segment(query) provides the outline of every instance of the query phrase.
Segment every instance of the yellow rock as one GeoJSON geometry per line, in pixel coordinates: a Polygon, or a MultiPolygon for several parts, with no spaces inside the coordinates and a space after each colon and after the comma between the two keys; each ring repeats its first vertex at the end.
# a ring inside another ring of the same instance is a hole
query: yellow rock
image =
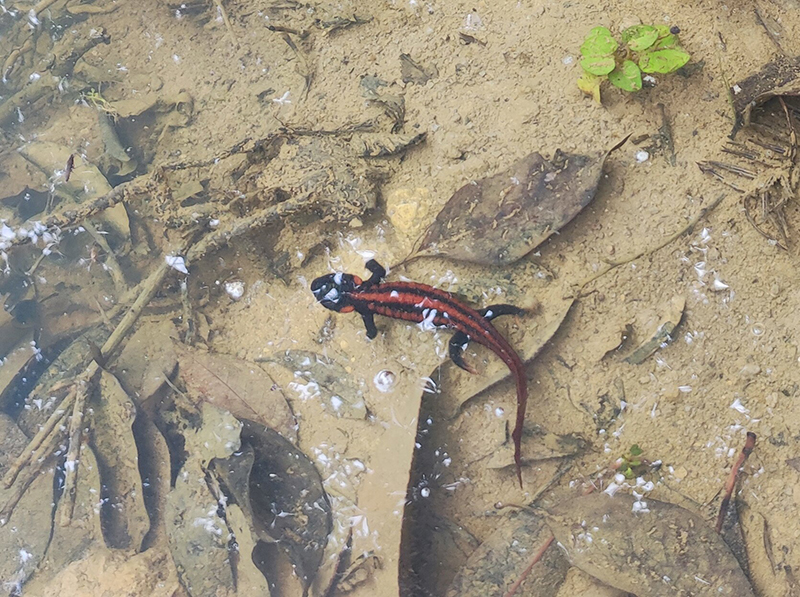
{"type": "Polygon", "coordinates": [[[386,200],[386,210],[390,221],[397,231],[406,235],[416,237],[427,223],[427,216],[430,209],[430,191],[426,188],[420,187],[416,188],[400,188],[389,193],[386,200]]]}

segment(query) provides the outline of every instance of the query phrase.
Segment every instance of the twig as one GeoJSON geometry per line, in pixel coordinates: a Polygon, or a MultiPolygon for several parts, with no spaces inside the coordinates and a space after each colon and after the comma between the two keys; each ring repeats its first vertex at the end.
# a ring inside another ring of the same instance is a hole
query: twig
{"type": "MultiPolygon", "coordinates": [[[[206,160],[191,162],[182,162],[163,165],[159,169],[163,171],[176,171],[193,168],[205,167],[213,165],[225,158],[241,153],[248,153],[252,149],[245,149],[245,146],[249,144],[252,139],[248,137],[240,141],[224,152],[206,160]]],[[[269,142],[279,135],[271,135],[263,139],[254,142],[254,146],[257,147],[269,142]]]]}
{"type": "Polygon", "coordinates": [[[105,30],[101,29],[75,46],[64,56],[59,58],[56,65],[47,76],[43,76],[28,84],[0,105],[0,126],[7,124],[15,115],[18,107],[29,105],[57,87],[59,79],[71,74],[77,61],[87,52],[100,43],[110,44],[110,39],[105,30]]]}
{"type": "Polygon", "coordinates": [[[634,255],[615,261],[609,261],[605,268],[577,285],[577,296],[581,295],[584,288],[589,284],[595,281],[617,267],[627,264],[640,258],[649,256],[667,246],[679,238],[685,235],[691,234],[697,224],[702,220],[719,205],[726,196],[725,194],[721,194],[707,206],[701,209],[689,222],[684,228],[676,232],[653,248],[645,249],[634,255]]]}
{"type": "Polygon", "coordinates": [[[546,551],[555,539],[554,535],[552,533],[542,546],[534,555],[526,568],[519,577],[504,595],[504,597],[513,597],[513,596],[530,573],[534,565],[541,560],[546,551]]]}
{"type": "Polygon", "coordinates": [[[760,227],[753,217],[747,201],[755,198],[751,195],[743,197],[743,208],[744,214],[747,220],[756,231],[763,237],[769,241],[776,244],[777,247],[783,250],[789,250],[782,243],[768,234],[760,227]]]}
{"type": "Polygon", "coordinates": [[[109,273],[118,296],[121,296],[127,289],[127,284],[123,276],[121,268],[111,248],[106,239],[104,234],[100,233],[88,220],[85,220],[82,225],[100,247],[106,253],[105,265],[104,269],[109,273]]]}
{"type": "Polygon", "coordinates": [[[279,219],[289,216],[306,207],[306,200],[312,193],[308,192],[296,200],[283,202],[276,205],[272,205],[249,216],[235,220],[230,226],[210,233],[188,251],[186,255],[186,261],[190,263],[199,260],[207,254],[224,246],[231,240],[248,232],[255,228],[262,227],[279,219]]]}
{"type": "Polygon", "coordinates": [[[674,141],[672,129],[670,121],[663,103],[659,103],[658,106],[661,112],[662,120],[662,125],[659,130],[659,134],[663,138],[667,155],[668,162],[672,167],[676,166],[676,157],[674,147],[674,141]]]}
{"type": "MultiPolygon", "coordinates": [[[[45,447],[53,444],[54,438],[60,435],[58,425],[71,406],[77,406],[79,396],[83,394],[81,401],[85,400],[85,396],[89,391],[89,384],[101,367],[93,359],[73,385],[68,393],[42,428],[25,448],[5,476],[3,480],[7,487],[14,483],[22,469],[31,462],[33,457],[46,452],[45,447]]],[[[157,292],[171,268],[164,260],[156,270],[133,290],[138,295],[115,329],[101,348],[101,352],[107,359],[117,349],[143,310],[157,292]]],[[[74,509],[75,492],[74,487],[77,480],[77,456],[79,452],[81,440],[80,435],[84,408],[77,410],[73,407],[73,416],[70,426],[70,440],[68,462],[74,463],[74,481],[70,477],[68,468],[67,472],[70,485],[62,498],[68,503],[58,505],[61,512],[60,521],[62,525],[68,524],[74,509]]],[[[15,504],[13,504],[3,510],[6,522],[15,504]]],[[[15,495],[24,493],[24,489],[17,487],[14,491],[15,495]]],[[[25,476],[26,483],[30,476],[29,471],[25,476]]]]}
{"type": "Polygon", "coordinates": [[[745,193],[745,190],[728,181],[707,162],[697,162],[699,169],[705,174],[710,174],[720,182],[731,188],[736,191],[741,193],[745,193]]]}
{"type": "Polygon", "coordinates": [[[777,37],[773,31],[768,27],[760,11],[759,7],[755,7],[754,12],[757,22],[761,25],[767,34],[770,39],[781,53],[785,56],[786,54],[777,37]]]}
{"type": "Polygon", "coordinates": [[[35,479],[47,461],[49,456],[53,453],[61,438],[63,432],[59,429],[45,438],[44,442],[38,446],[36,450],[30,454],[31,458],[31,463],[25,471],[14,488],[8,492],[8,498],[0,509],[0,526],[5,526],[9,521],[14,509],[24,494],[27,489],[35,479]]]}
{"type": "Polygon", "coordinates": [[[216,6],[222,18],[226,28],[231,38],[234,48],[238,49],[239,46],[237,38],[233,31],[227,12],[223,5],[222,0],[214,0],[216,6]]]}
{"type": "Polygon", "coordinates": [[[783,97],[779,96],[778,98],[785,114],[790,132],[790,145],[788,155],[790,161],[794,162],[797,152],[797,134],[793,119],[785,102],[783,97]]]}
{"type": "Polygon", "coordinates": [[[724,520],[727,513],[731,497],[734,491],[739,472],[741,468],[755,447],[756,441],[756,434],[747,431],[747,438],[744,446],[732,468],[731,472],[725,486],[725,494],[722,501],[716,522],[715,529],[717,533],[721,532],[724,520]]]}
{"type": "Polygon", "coordinates": [[[50,416],[10,467],[4,476],[2,481],[5,488],[9,488],[15,481],[21,470],[32,461],[41,447],[50,436],[55,428],[61,424],[71,406],[76,394],[74,386],[50,416]]]}
{"type": "MultiPolygon", "coordinates": [[[[68,438],[68,449],[66,459],[64,463],[65,472],[64,487],[58,510],[58,521],[61,526],[68,526],[72,519],[76,497],[78,471],[81,448],[83,441],[83,424],[90,379],[78,379],[75,384],[76,394],[70,424],[68,438]]],[[[99,367],[93,367],[95,371],[99,367]]],[[[95,360],[91,363],[96,365],[95,360]]]]}
{"type": "MultiPolygon", "coordinates": [[[[88,219],[107,209],[113,207],[124,200],[131,194],[139,192],[147,192],[153,182],[150,175],[144,175],[131,181],[121,184],[105,195],[83,203],[77,207],[53,214],[40,222],[48,228],[66,229],[76,225],[82,224],[88,219]],[[148,178],[144,182],[139,178],[148,178]]],[[[10,247],[29,243],[29,237],[22,238],[17,237],[9,242],[10,247]]]]}

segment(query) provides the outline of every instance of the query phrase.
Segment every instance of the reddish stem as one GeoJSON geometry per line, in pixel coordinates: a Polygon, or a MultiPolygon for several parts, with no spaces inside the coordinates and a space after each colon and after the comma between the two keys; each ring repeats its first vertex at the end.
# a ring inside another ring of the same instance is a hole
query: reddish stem
{"type": "Polygon", "coordinates": [[[545,552],[554,540],[555,538],[552,534],[536,553],[526,568],[515,582],[504,595],[504,597],[513,597],[513,596],[530,573],[533,567],[543,556],[545,552]]]}
{"type": "Polygon", "coordinates": [[[721,532],[723,524],[738,477],[739,471],[755,447],[756,441],[756,435],[751,432],[747,432],[747,438],[745,444],[738,457],[732,469],[725,486],[725,494],[722,501],[716,522],[715,528],[717,533],[721,532]]]}

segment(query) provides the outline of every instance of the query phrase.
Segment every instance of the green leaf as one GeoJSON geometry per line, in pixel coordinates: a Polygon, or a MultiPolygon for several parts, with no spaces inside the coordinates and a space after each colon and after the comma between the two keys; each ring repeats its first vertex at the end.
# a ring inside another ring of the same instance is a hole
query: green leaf
{"type": "Polygon", "coordinates": [[[663,73],[662,74],[674,72],[686,64],[689,60],[690,56],[687,52],[677,49],[664,49],[641,53],[639,60],[639,66],[643,72],[648,73],[663,73]]]}
{"type": "Polygon", "coordinates": [[[608,29],[604,27],[595,27],[588,34],[581,47],[581,54],[586,57],[612,56],[618,47],[618,43],[613,37],[608,29]]]}
{"type": "Polygon", "coordinates": [[[638,25],[625,29],[622,33],[622,38],[632,51],[639,52],[643,51],[649,48],[655,43],[659,36],[659,32],[655,27],[648,25],[638,25]]]}
{"type": "Polygon", "coordinates": [[[591,56],[590,57],[586,57],[581,60],[581,66],[585,72],[598,76],[606,75],[615,69],[616,65],[615,61],[613,57],[591,56]]]}
{"type": "Polygon", "coordinates": [[[662,37],[652,46],[651,51],[665,49],[677,49],[681,50],[680,44],[677,35],[669,33],[667,35],[662,37]]]}
{"type": "Polygon", "coordinates": [[[640,448],[638,444],[633,444],[630,449],[629,451],[630,455],[634,456],[638,456],[642,454],[643,450],[640,448]]]}
{"type": "Polygon", "coordinates": [[[602,78],[584,71],[581,77],[578,79],[577,84],[581,91],[586,94],[592,96],[596,103],[601,104],[600,87],[602,80],[602,78]]]}
{"type": "Polygon", "coordinates": [[[671,34],[670,30],[670,26],[664,25],[657,25],[655,27],[657,31],[659,38],[661,38],[666,37],[666,36],[671,34]]]}
{"type": "MultiPolygon", "coordinates": [[[[625,60],[621,66],[614,69],[608,76],[609,81],[615,86],[625,91],[634,92],[641,90],[642,84],[641,72],[638,66],[633,62],[629,60],[625,60]]],[[[634,454],[632,447],[631,454],[634,454]]]]}

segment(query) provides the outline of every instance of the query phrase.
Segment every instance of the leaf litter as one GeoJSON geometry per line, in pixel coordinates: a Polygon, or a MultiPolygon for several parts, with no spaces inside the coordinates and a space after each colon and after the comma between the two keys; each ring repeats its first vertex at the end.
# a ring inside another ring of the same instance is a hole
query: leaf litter
{"type": "MultiPolygon", "coordinates": [[[[506,595],[515,581],[523,575],[536,551],[549,539],[550,532],[541,515],[518,512],[507,516],[500,517],[495,523],[496,530],[472,553],[456,575],[444,597],[492,597],[506,595]]],[[[568,560],[560,550],[550,548],[546,551],[544,557],[533,566],[518,595],[532,597],[555,597],[564,581],[570,565],[568,560]]]]}
{"type": "Polygon", "coordinates": [[[602,492],[566,500],[546,510],[546,522],[573,565],[608,585],[638,595],[653,597],[683,595],[696,597],[726,595],[741,597],[754,596],[752,587],[731,551],[718,534],[701,517],[681,507],[649,498],[645,501],[626,494],[617,494],[613,497],[602,492]]]}
{"type": "Polygon", "coordinates": [[[520,159],[503,172],[465,185],[455,192],[442,209],[421,239],[418,247],[406,260],[429,256],[443,256],[453,259],[483,265],[507,265],[517,261],[532,251],[573,219],[594,197],[602,175],[603,165],[609,153],[624,143],[627,138],[610,150],[586,155],[565,153],[557,150],[550,160],[535,152],[520,159]]]}

